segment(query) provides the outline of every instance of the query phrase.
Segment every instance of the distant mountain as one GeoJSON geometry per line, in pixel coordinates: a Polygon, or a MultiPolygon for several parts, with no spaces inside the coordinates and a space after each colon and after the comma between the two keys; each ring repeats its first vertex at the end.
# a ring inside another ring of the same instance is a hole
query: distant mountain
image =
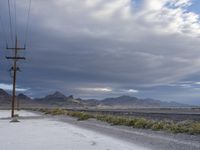
{"type": "Polygon", "coordinates": [[[101,101],[101,105],[110,106],[128,107],[130,108],[135,107],[184,107],[189,105],[187,105],[174,102],[164,102],[159,100],[149,99],[151,98],[144,99],[140,99],[136,97],[124,96],[119,96],[121,97],[111,98],[107,98],[101,101]]]}
{"type": "Polygon", "coordinates": [[[21,94],[18,94],[17,99],[26,100],[30,100],[28,101],[33,100],[31,98],[26,95],[22,94],[24,93],[19,93],[21,94]]]}
{"type": "Polygon", "coordinates": [[[0,106],[8,105],[7,106],[11,103],[11,97],[7,92],[2,89],[0,89],[0,106]]]}
{"type": "Polygon", "coordinates": [[[48,100],[53,100],[57,99],[58,100],[65,100],[67,97],[63,94],[60,92],[56,91],[55,93],[48,95],[43,99],[48,100]]]}
{"type": "Polygon", "coordinates": [[[134,104],[139,103],[141,104],[141,102],[138,98],[134,97],[124,96],[119,96],[121,97],[111,98],[107,98],[101,101],[102,104],[107,105],[132,105],[134,102],[134,104]]]}
{"type": "Polygon", "coordinates": [[[11,96],[5,91],[6,90],[0,89],[0,96],[3,97],[7,97],[7,98],[11,96]]]}
{"type": "MultiPolygon", "coordinates": [[[[35,102],[29,97],[21,93],[22,94],[17,95],[16,98],[16,104],[18,100],[20,105],[21,109],[23,106],[23,108],[26,107],[39,106],[39,104],[35,102]]],[[[10,108],[11,106],[12,96],[5,91],[6,90],[0,89],[0,107],[5,108],[10,108]]]]}
{"type": "MultiPolygon", "coordinates": [[[[188,105],[182,104],[174,102],[165,102],[148,98],[146,99],[140,99],[136,97],[126,96],[126,95],[114,98],[108,98],[101,100],[97,100],[93,99],[85,100],[79,99],[81,98],[75,99],[72,95],[68,96],[66,96],[62,93],[57,91],[52,94],[50,94],[42,98],[31,99],[31,98],[22,93],[17,96],[17,100],[19,100],[21,108],[22,107],[61,107],[72,108],[76,107],[87,108],[93,107],[94,108],[128,108],[149,107],[185,107],[190,105],[188,105]]],[[[2,89],[0,89],[0,107],[7,106],[5,107],[10,107],[12,97],[7,92],[2,89]]]]}
{"type": "Polygon", "coordinates": [[[55,93],[48,95],[42,98],[37,98],[34,100],[42,104],[51,105],[63,107],[68,106],[83,106],[83,105],[80,100],[78,100],[74,99],[72,95],[71,95],[68,97],[63,94],[60,92],[56,91],[55,93]]]}

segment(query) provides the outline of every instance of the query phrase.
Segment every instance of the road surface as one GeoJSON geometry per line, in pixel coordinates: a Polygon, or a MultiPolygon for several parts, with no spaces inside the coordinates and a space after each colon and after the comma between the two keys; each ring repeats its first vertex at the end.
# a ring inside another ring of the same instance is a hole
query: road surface
{"type": "Polygon", "coordinates": [[[115,126],[111,126],[105,123],[92,119],[85,121],[78,121],[74,118],[63,116],[58,116],[54,117],[46,115],[42,115],[38,113],[34,113],[25,111],[18,112],[20,117],[20,123],[10,123],[10,117],[9,119],[10,111],[0,110],[0,150],[68,150],[170,150],[200,150],[200,136],[185,135],[181,134],[176,135],[163,132],[155,132],[148,130],[142,130],[134,129],[129,127],[115,126]]]}
{"type": "Polygon", "coordinates": [[[3,150],[149,150],[149,149],[132,143],[121,140],[102,134],[75,126],[71,124],[65,123],[60,121],[56,121],[49,118],[41,118],[37,116],[37,114],[32,113],[23,111],[19,112],[19,116],[23,116],[19,123],[10,123],[7,117],[11,114],[7,111],[0,111],[0,135],[1,133],[0,140],[0,149],[3,150]]]}

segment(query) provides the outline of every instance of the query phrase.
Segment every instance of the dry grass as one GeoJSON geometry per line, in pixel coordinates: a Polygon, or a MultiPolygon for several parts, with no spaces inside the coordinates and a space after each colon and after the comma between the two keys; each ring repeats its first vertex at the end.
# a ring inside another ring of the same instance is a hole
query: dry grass
{"type": "Polygon", "coordinates": [[[180,122],[166,121],[157,121],[149,119],[141,118],[135,118],[121,117],[109,115],[100,115],[90,114],[85,112],[75,111],[69,111],[62,109],[39,109],[39,111],[45,113],[45,114],[56,115],[67,115],[69,116],[78,118],[78,120],[86,120],[92,118],[109,123],[112,125],[121,125],[133,127],[133,128],[150,129],[158,131],[162,130],[167,131],[173,133],[179,133],[196,134],[200,134],[200,122],[194,121],[184,121],[180,122]]]}

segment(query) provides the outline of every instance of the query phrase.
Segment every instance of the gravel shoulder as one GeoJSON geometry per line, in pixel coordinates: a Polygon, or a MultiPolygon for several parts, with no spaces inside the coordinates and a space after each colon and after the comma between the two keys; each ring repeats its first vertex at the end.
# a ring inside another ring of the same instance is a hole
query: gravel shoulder
{"type": "Polygon", "coordinates": [[[61,121],[83,128],[97,132],[103,134],[125,141],[141,145],[141,146],[150,148],[156,150],[199,150],[200,148],[200,135],[195,135],[177,134],[173,134],[162,131],[156,131],[141,129],[135,129],[130,127],[120,126],[112,126],[107,123],[95,120],[96,119],[91,119],[84,121],[77,121],[77,119],[71,117],[61,116],[57,116],[52,118],[61,121]]]}

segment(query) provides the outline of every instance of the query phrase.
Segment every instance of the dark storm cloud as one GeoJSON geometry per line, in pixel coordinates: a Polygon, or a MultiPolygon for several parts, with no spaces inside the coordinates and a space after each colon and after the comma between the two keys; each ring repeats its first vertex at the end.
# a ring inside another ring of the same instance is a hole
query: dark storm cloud
{"type": "MultiPolygon", "coordinates": [[[[161,1],[155,0],[151,2],[144,0],[139,9],[135,9],[133,1],[127,0],[113,0],[109,1],[101,0],[86,0],[82,1],[74,0],[52,0],[48,1],[34,0],[32,3],[30,29],[30,34],[27,46],[27,53],[22,52],[28,59],[21,64],[24,72],[18,74],[18,85],[31,90],[27,91],[30,96],[41,96],[51,91],[58,90],[65,92],[67,94],[75,94],[76,96],[91,97],[99,97],[112,96],[124,94],[136,94],[142,96],[149,96],[145,90],[149,90],[154,88],[159,92],[156,88],[161,86],[163,90],[170,91],[163,86],[180,81],[193,74],[197,74],[200,70],[200,50],[198,34],[200,33],[200,25],[197,18],[195,18],[197,14],[193,14],[184,12],[185,7],[181,6],[190,1],[179,1],[179,7],[181,11],[175,8],[168,8],[164,5],[166,0],[161,1]],[[160,19],[159,17],[164,10],[165,14],[160,19]],[[182,22],[178,21],[176,21],[185,18],[182,22]],[[88,91],[93,88],[97,90],[88,91]],[[140,92],[133,92],[134,89],[140,92]]],[[[18,13],[18,29],[22,46],[24,38],[24,29],[26,21],[27,0],[23,0],[17,3],[18,13]]],[[[1,62],[2,74],[0,82],[9,84],[10,79],[6,71],[9,67],[9,63],[4,60],[6,53],[1,51],[1,62]]],[[[8,12],[6,7],[7,3],[0,1],[1,15],[5,19],[7,30],[9,22],[5,16],[8,12]]],[[[2,42],[1,47],[4,47],[2,42]]]]}

